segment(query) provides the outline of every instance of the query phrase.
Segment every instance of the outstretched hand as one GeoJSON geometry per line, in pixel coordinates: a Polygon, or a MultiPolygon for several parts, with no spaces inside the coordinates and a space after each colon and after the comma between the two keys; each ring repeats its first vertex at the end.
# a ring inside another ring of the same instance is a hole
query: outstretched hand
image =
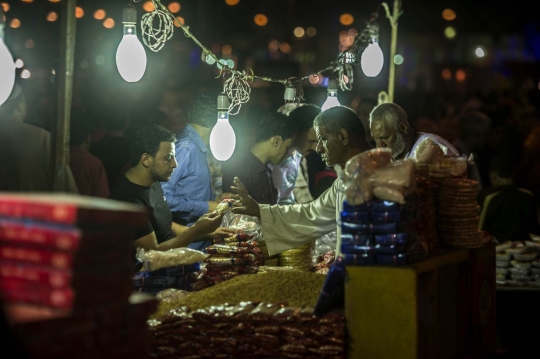
{"type": "Polygon", "coordinates": [[[260,209],[259,205],[249,194],[247,190],[241,181],[236,176],[233,182],[235,186],[231,186],[231,191],[239,195],[240,199],[239,201],[235,201],[232,206],[231,211],[236,214],[242,214],[256,217],[260,219],[260,209]]]}

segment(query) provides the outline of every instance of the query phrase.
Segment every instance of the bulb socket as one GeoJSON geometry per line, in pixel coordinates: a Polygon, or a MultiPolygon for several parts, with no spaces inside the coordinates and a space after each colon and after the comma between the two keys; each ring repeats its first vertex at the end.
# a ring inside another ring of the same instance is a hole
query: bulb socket
{"type": "Polygon", "coordinates": [[[217,110],[220,111],[228,110],[229,108],[229,100],[228,96],[224,93],[222,93],[218,95],[217,102],[217,110]]]}
{"type": "Polygon", "coordinates": [[[335,78],[330,78],[328,79],[327,90],[329,92],[337,92],[338,90],[338,80],[335,78]]]}
{"type": "Polygon", "coordinates": [[[296,89],[292,87],[286,87],[284,94],[284,100],[287,101],[294,101],[296,96],[296,89]]]}
{"type": "Polygon", "coordinates": [[[133,5],[129,4],[124,8],[123,13],[123,20],[122,20],[124,24],[136,24],[137,22],[137,13],[136,9],[133,5]]]}

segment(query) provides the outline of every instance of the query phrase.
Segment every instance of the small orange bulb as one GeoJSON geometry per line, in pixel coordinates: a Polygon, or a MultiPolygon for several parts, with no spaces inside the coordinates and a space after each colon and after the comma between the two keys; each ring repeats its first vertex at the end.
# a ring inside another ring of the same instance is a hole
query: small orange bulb
{"type": "Polygon", "coordinates": [[[5,3],[0,3],[0,6],[2,6],[4,10],[5,13],[6,11],[6,13],[10,10],[10,6],[9,4],[4,2],[5,3]]]}
{"type": "Polygon", "coordinates": [[[451,9],[444,9],[442,13],[442,16],[444,20],[450,21],[455,20],[457,16],[456,15],[455,11],[451,9]]]}
{"type": "Polygon", "coordinates": [[[180,3],[176,2],[173,2],[168,5],[168,10],[172,13],[176,13],[180,11],[181,7],[180,3]]]}
{"type": "Polygon", "coordinates": [[[455,74],[455,77],[457,81],[461,82],[465,81],[466,77],[466,74],[464,70],[460,69],[458,69],[455,74]]]}
{"type": "Polygon", "coordinates": [[[232,6],[236,5],[241,1],[239,0],[225,0],[225,3],[228,5],[232,6]]]}
{"type": "Polygon", "coordinates": [[[155,9],[154,5],[152,1],[148,1],[143,4],[143,9],[147,12],[151,12],[155,10],[155,9]]]}
{"type": "Polygon", "coordinates": [[[84,10],[81,7],[77,6],[75,12],[75,17],[79,19],[83,17],[85,13],[84,14],[84,10]]]}
{"type": "Polygon", "coordinates": [[[10,22],[10,27],[13,28],[19,28],[21,25],[21,23],[19,19],[15,18],[10,22]]]}
{"type": "Polygon", "coordinates": [[[178,27],[182,27],[178,24],[179,21],[182,26],[185,24],[185,21],[183,17],[179,16],[176,17],[177,21],[174,21],[174,26],[178,27]]]}
{"type": "Polygon", "coordinates": [[[452,78],[452,74],[450,70],[448,68],[444,68],[442,71],[442,78],[445,80],[450,80],[452,78]]]}
{"type": "Polygon", "coordinates": [[[345,13],[340,16],[340,23],[345,26],[349,26],[350,25],[354,22],[354,18],[351,14],[345,13]]]}
{"type": "Polygon", "coordinates": [[[257,14],[254,18],[254,20],[255,24],[262,27],[263,26],[267,25],[268,21],[268,18],[263,14],[257,14]]]}
{"type": "Polygon", "coordinates": [[[58,14],[55,12],[51,12],[47,15],[46,19],[47,21],[52,22],[56,21],[58,18],[58,14]]]}
{"type": "Polygon", "coordinates": [[[96,11],[95,10],[94,17],[97,20],[101,20],[105,19],[106,15],[106,12],[102,9],[100,9],[96,11]]]}
{"type": "Polygon", "coordinates": [[[108,18],[103,22],[103,26],[108,29],[110,29],[114,27],[115,26],[115,22],[112,18],[108,18]]]}

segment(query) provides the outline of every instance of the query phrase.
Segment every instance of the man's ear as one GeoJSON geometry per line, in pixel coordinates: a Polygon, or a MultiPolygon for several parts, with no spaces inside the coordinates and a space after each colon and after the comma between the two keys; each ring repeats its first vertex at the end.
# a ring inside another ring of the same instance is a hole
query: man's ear
{"type": "Polygon", "coordinates": [[[349,142],[350,138],[347,130],[341,128],[338,132],[337,136],[343,146],[347,146],[349,142]]]}
{"type": "Polygon", "coordinates": [[[271,138],[271,142],[273,146],[274,147],[280,147],[283,142],[283,140],[281,136],[277,135],[278,136],[274,136],[271,138]]]}
{"type": "Polygon", "coordinates": [[[140,163],[146,168],[149,168],[150,164],[151,164],[152,158],[149,154],[145,153],[141,155],[140,163]]]}
{"type": "Polygon", "coordinates": [[[399,123],[398,127],[401,133],[402,132],[403,134],[407,134],[408,133],[410,128],[406,123],[402,122],[400,123],[399,123]]]}

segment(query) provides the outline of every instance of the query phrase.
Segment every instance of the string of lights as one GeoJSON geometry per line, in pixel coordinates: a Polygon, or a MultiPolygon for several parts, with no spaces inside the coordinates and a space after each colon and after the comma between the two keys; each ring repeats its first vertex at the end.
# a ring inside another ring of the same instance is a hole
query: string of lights
{"type": "MultiPolygon", "coordinates": [[[[216,55],[206,47],[193,35],[188,26],[181,23],[160,0],[151,0],[154,5],[154,10],[142,16],[141,27],[144,44],[150,49],[155,52],[159,51],[172,36],[174,29],[174,23],[183,30],[185,36],[191,39],[202,51],[201,60],[208,63],[210,58],[221,71],[217,78],[222,77],[224,81],[224,91],[230,99],[229,108],[229,113],[234,115],[240,111],[241,105],[249,101],[251,90],[249,83],[258,80],[275,83],[281,83],[288,89],[295,89],[294,101],[292,97],[292,91],[286,98],[286,102],[299,102],[303,100],[303,94],[302,81],[318,82],[318,76],[328,73],[336,73],[339,86],[342,91],[351,90],[354,79],[353,64],[357,64],[363,51],[371,42],[374,36],[378,35],[378,26],[374,23],[378,16],[378,12],[372,13],[366,24],[366,28],[355,36],[353,44],[339,54],[336,60],[331,62],[327,67],[306,76],[281,79],[257,75],[249,68],[242,71],[236,70],[224,62],[219,60],[216,55]],[[159,21],[154,21],[156,17],[159,21]]],[[[137,3],[143,0],[132,0],[137,3]]]]}

